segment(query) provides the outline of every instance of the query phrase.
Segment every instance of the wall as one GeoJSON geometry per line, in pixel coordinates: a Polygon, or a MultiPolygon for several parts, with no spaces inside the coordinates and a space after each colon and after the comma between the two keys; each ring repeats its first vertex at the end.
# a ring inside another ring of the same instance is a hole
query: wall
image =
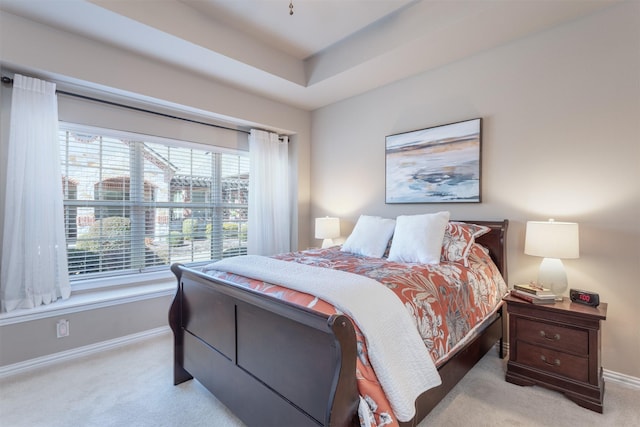
{"type": "MultiPolygon", "coordinates": [[[[133,96],[143,100],[143,106],[162,110],[166,106],[175,107],[199,120],[201,116],[226,124],[237,124],[245,128],[254,126],[289,134],[294,174],[298,178],[293,184],[296,193],[293,246],[308,247],[311,235],[309,206],[310,196],[310,113],[302,110],[241,91],[187,72],[146,59],[137,55],[48,27],[4,12],[0,12],[0,65],[10,70],[45,79],[55,79],[66,90],[73,92],[91,86],[90,94],[102,98],[114,96],[118,98],[133,96]]],[[[22,322],[0,322],[0,339],[2,343],[0,354],[0,367],[131,335],[167,325],[167,312],[171,299],[170,292],[160,292],[158,296],[96,309],[58,315],[54,310],[50,316],[22,322]],[[55,324],[60,317],[71,320],[71,336],[62,340],[55,337],[55,324]]],[[[0,142],[6,145],[7,135],[9,89],[1,88],[2,100],[0,142]]],[[[61,101],[61,117],[69,114],[73,100],[61,101]]],[[[85,117],[83,123],[100,126],[99,117],[85,117]]],[[[4,198],[4,181],[0,179],[0,206],[4,198]]],[[[176,124],[176,133],[181,134],[185,131],[176,124]]],[[[0,165],[7,161],[0,157],[0,165]]]]}
{"type": "Polygon", "coordinates": [[[9,367],[20,369],[37,365],[42,361],[46,363],[48,357],[54,354],[82,354],[81,351],[92,350],[106,342],[117,342],[135,336],[154,336],[165,328],[168,332],[168,311],[173,297],[166,292],[163,296],[144,297],[139,300],[120,303],[103,307],[92,307],[87,310],[70,310],[64,314],[53,313],[53,316],[6,324],[0,327],[0,340],[3,344],[0,349],[0,373],[9,367]],[[61,338],[56,337],[56,324],[59,319],[69,320],[69,336],[61,338]]]}
{"type": "Polygon", "coordinates": [[[310,130],[310,116],[309,112],[239,90],[234,88],[140,56],[135,54],[48,27],[5,12],[0,12],[0,63],[5,67],[41,78],[53,78],[69,87],[88,85],[96,88],[96,92],[104,97],[113,94],[131,95],[153,104],[174,106],[189,111],[203,112],[224,122],[237,123],[245,127],[255,126],[292,135],[292,151],[296,165],[297,214],[296,243],[299,247],[308,247],[311,234],[309,220],[310,181],[309,172],[310,130]]]}
{"type": "Polygon", "coordinates": [[[523,254],[524,227],[527,220],[566,219],[580,223],[581,258],[565,261],[570,287],[596,291],[609,306],[607,319],[603,324],[603,368],[640,378],[640,331],[640,312],[635,304],[640,298],[640,221],[640,2],[628,2],[539,34],[491,50],[315,111],[312,116],[312,216],[335,215],[341,217],[343,235],[347,235],[360,213],[391,216],[449,210],[456,219],[509,219],[509,273],[510,283],[535,280],[540,259],[523,254]],[[384,136],[478,117],[483,117],[482,176],[482,204],[449,204],[385,205],[385,181],[384,136]]]}

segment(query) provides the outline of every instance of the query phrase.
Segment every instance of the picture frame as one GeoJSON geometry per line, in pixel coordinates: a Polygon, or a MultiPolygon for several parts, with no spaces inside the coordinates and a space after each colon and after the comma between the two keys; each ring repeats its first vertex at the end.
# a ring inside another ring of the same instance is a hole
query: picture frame
{"type": "Polygon", "coordinates": [[[481,158],[482,136],[482,118],[468,120],[385,136],[385,204],[407,203],[481,203],[481,158]]]}

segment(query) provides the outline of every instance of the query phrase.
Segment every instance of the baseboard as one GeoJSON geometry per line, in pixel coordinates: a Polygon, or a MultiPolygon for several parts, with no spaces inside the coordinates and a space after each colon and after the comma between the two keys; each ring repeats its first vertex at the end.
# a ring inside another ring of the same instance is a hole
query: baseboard
{"type": "Polygon", "coordinates": [[[2,378],[55,364],[104,351],[120,347],[136,342],[142,341],[162,335],[170,333],[170,328],[166,326],[161,327],[122,337],[57,353],[0,367],[0,378],[2,378]]]}
{"type": "Polygon", "coordinates": [[[605,369],[603,369],[603,376],[605,380],[617,383],[632,388],[640,390],[640,378],[635,377],[623,374],[605,369]]]}

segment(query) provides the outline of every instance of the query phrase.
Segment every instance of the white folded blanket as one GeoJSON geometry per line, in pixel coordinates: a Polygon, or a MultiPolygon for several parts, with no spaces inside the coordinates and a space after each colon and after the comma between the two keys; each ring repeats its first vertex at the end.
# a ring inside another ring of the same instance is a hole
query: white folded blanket
{"type": "Polygon", "coordinates": [[[400,300],[390,289],[375,280],[352,273],[254,255],[225,258],[213,264],[209,268],[236,274],[314,295],[333,305],[342,312],[350,316],[364,334],[372,366],[398,420],[409,421],[415,414],[415,399],[423,392],[441,384],[440,376],[418,332],[414,321],[400,300]]]}

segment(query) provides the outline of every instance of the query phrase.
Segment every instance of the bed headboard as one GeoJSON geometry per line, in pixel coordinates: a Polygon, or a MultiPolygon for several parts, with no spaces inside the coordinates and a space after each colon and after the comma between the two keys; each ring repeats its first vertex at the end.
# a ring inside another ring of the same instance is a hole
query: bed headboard
{"type": "Polygon", "coordinates": [[[506,283],[508,283],[507,272],[507,239],[508,219],[500,221],[467,220],[463,222],[466,222],[485,226],[490,228],[490,231],[486,234],[477,238],[476,242],[484,246],[489,250],[491,257],[501,273],[506,283]]]}

